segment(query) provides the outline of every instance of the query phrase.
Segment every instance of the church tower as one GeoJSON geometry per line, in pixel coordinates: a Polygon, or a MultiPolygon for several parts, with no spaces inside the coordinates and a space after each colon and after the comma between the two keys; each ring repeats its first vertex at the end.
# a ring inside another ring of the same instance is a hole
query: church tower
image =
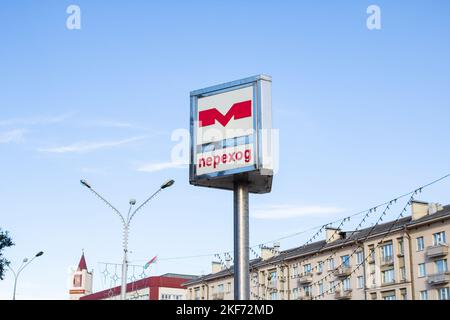
{"type": "Polygon", "coordinates": [[[70,300],[79,300],[81,297],[92,293],[92,285],[93,279],[92,272],[88,271],[86,262],[85,257],[83,252],[77,268],[71,275],[71,280],[69,293],[70,295],[70,300]]]}

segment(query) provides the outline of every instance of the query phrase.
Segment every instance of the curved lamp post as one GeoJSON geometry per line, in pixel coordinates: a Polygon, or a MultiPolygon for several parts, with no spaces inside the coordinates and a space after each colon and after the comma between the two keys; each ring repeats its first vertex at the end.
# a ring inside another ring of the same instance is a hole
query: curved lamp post
{"type": "Polygon", "coordinates": [[[12,272],[14,275],[15,281],[14,279],[14,284],[13,295],[12,299],[15,300],[17,283],[18,278],[21,272],[36,258],[42,256],[44,252],[43,251],[39,251],[31,260],[28,260],[28,258],[24,258],[22,262],[22,264],[19,268],[17,272],[10,266],[8,264],[8,267],[12,272]]]}
{"type": "Polygon", "coordinates": [[[126,217],[109,202],[93,189],[91,185],[85,180],[80,180],[80,183],[91,191],[116,213],[121,219],[123,227],[123,259],[122,268],[121,291],[121,300],[126,300],[127,271],[128,265],[127,255],[128,249],[128,242],[129,230],[131,221],[138,211],[142,208],[153,198],[160,192],[164,189],[173,185],[175,181],[173,180],[169,180],[160,186],[158,190],[156,191],[148,198],[138,207],[131,213],[132,208],[136,203],[136,199],[129,199],[129,209],[126,217]]]}

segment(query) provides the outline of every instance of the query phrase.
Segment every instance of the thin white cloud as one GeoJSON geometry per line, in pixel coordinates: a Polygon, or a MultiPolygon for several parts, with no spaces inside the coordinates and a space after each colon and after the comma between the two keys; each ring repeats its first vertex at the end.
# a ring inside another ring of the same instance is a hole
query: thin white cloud
{"type": "Polygon", "coordinates": [[[0,142],[1,144],[10,143],[18,143],[23,141],[26,130],[22,129],[15,129],[13,130],[8,131],[1,133],[0,134],[0,142]]]}
{"type": "Polygon", "coordinates": [[[0,126],[23,125],[41,125],[61,123],[62,122],[73,116],[74,114],[72,111],[71,113],[67,113],[59,115],[53,116],[39,116],[24,118],[15,118],[3,120],[0,120],[0,126]]]}
{"type": "Polygon", "coordinates": [[[144,164],[138,167],[136,171],[145,172],[155,172],[164,170],[169,169],[182,168],[186,168],[187,165],[180,162],[158,162],[156,163],[150,163],[144,164]]]}
{"type": "Polygon", "coordinates": [[[292,218],[318,216],[322,217],[326,216],[330,216],[344,212],[344,209],[336,207],[331,206],[311,205],[306,206],[286,205],[273,205],[265,208],[256,209],[252,212],[251,216],[256,219],[273,220],[288,219],[292,218]]]}
{"type": "Polygon", "coordinates": [[[133,128],[136,126],[131,123],[118,121],[112,120],[95,120],[87,122],[87,125],[99,127],[114,128],[133,128]]]}
{"type": "Polygon", "coordinates": [[[143,136],[139,136],[137,137],[133,137],[125,139],[112,141],[94,142],[88,142],[84,141],[75,143],[70,145],[62,146],[47,148],[40,148],[37,150],[41,152],[54,153],[84,153],[96,151],[100,149],[111,148],[119,147],[125,145],[141,140],[146,138],[143,136]]]}

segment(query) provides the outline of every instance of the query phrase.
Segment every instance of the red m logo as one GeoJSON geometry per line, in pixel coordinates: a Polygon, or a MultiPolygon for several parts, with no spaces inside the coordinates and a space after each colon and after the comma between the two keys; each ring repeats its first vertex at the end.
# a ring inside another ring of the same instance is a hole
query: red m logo
{"type": "Polygon", "coordinates": [[[200,122],[199,126],[202,127],[214,125],[216,120],[223,126],[226,126],[233,116],[235,120],[244,118],[251,117],[252,113],[252,109],[251,100],[239,102],[232,105],[232,106],[224,116],[220,111],[215,108],[207,109],[209,110],[204,110],[199,112],[199,122],[200,122]]]}

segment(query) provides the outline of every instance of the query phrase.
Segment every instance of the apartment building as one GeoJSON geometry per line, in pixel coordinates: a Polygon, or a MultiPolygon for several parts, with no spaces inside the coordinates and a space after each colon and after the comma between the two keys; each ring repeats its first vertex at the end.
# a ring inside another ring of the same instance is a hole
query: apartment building
{"type": "MultiPolygon", "coordinates": [[[[450,205],[444,206],[437,204],[418,201],[413,201],[411,205],[411,215],[397,220],[380,224],[356,231],[345,231],[329,228],[325,232],[325,239],[299,247],[281,251],[277,243],[272,247],[262,247],[260,257],[250,261],[250,298],[254,300],[350,300],[380,300],[450,300],[450,274],[448,268],[448,246],[446,238],[450,235],[450,205]]],[[[213,261],[211,273],[183,284],[187,287],[187,299],[198,300],[233,300],[233,269],[228,260],[225,266],[213,261]]]]}

